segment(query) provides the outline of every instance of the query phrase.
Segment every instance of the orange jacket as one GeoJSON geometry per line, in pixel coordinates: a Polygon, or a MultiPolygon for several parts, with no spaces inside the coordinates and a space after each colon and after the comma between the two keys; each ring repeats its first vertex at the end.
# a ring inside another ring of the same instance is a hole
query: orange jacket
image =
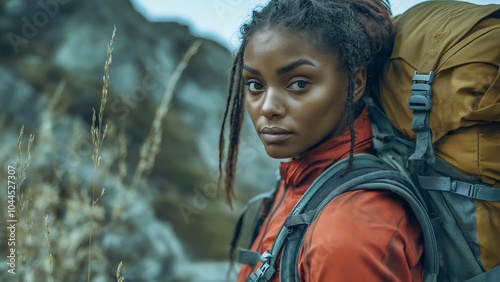
{"type": "MultiPolygon", "coordinates": [[[[423,277],[423,240],[419,224],[407,204],[396,195],[388,191],[370,190],[359,190],[342,194],[331,201],[322,211],[308,229],[305,235],[298,262],[299,275],[302,281],[422,281],[423,277]]],[[[282,181],[272,208],[264,221],[259,234],[250,249],[261,253],[270,249],[279,230],[292,209],[314,180],[329,166],[339,160],[349,156],[350,134],[348,128],[343,133],[324,142],[299,159],[281,163],[280,170],[282,181]],[[289,185],[285,192],[285,184],[289,185]]],[[[372,134],[367,109],[354,122],[356,136],[355,153],[370,153],[372,149],[372,134]]],[[[237,281],[244,282],[252,271],[250,265],[242,265],[237,281]]],[[[279,259],[277,272],[271,281],[279,281],[279,259]]]]}

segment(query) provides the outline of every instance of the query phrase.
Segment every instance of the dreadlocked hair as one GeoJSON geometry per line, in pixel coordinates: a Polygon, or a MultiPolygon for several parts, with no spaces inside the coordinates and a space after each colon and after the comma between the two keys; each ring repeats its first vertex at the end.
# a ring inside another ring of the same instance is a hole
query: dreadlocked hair
{"type": "Polygon", "coordinates": [[[354,80],[356,68],[365,67],[368,75],[366,91],[369,92],[375,80],[374,75],[380,72],[383,63],[391,51],[391,18],[390,7],[387,0],[272,0],[262,8],[253,11],[251,20],[243,25],[240,29],[242,43],[236,54],[231,71],[228,93],[219,139],[219,188],[223,178],[228,204],[232,207],[231,200],[234,195],[234,180],[236,172],[239,139],[243,118],[243,103],[245,99],[245,90],[242,74],[244,53],[248,42],[253,34],[259,30],[278,27],[305,32],[314,46],[321,52],[333,52],[338,55],[341,68],[345,73],[348,79],[348,90],[346,104],[347,120],[350,132],[351,140],[349,164],[345,174],[352,168],[355,140],[354,120],[361,111],[360,103],[354,103],[354,80]],[[224,134],[228,115],[230,124],[229,143],[225,165],[223,169],[225,143],[224,134]]]}

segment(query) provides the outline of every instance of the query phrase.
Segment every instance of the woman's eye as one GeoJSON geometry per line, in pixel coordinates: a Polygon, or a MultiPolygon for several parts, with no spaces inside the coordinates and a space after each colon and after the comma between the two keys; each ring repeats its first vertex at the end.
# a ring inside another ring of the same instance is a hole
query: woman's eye
{"type": "Polygon", "coordinates": [[[304,80],[299,80],[294,82],[288,87],[288,88],[292,90],[296,90],[296,91],[300,90],[304,90],[309,84],[309,82],[304,80]]]}
{"type": "Polygon", "coordinates": [[[264,90],[264,86],[261,84],[257,82],[253,81],[250,81],[245,83],[247,86],[249,91],[255,92],[264,90]]]}

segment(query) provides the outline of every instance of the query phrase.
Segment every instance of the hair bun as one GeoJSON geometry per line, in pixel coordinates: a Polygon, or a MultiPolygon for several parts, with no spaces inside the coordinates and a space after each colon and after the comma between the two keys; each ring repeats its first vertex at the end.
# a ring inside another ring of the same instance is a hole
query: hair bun
{"type": "Polygon", "coordinates": [[[390,54],[392,47],[391,32],[392,34],[392,23],[390,5],[386,0],[348,0],[352,7],[358,12],[361,22],[365,28],[370,40],[371,54],[374,61],[373,62],[375,69],[381,66],[390,54]]]}

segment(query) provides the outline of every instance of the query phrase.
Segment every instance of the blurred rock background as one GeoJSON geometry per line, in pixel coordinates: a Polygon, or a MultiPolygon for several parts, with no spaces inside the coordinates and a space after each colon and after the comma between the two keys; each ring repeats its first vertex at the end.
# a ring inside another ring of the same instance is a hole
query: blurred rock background
{"type": "MultiPolygon", "coordinates": [[[[218,137],[224,106],[230,68],[233,60],[233,54],[216,42],[205,38],[178,81],[162,129],[162,142],[153,167],[136,185],[132,185],[132,179],[140,158],[139,151],[151,128],[156,110],[162,99],[172,74],[184,54],[196,39],[187,27],[173,22],[151,23],[134,10],[129,1],[119,0],[96,1],[44,0],[37,2],[0,0],[0,162],[3,167],[0,174],[5,189],[0,195],[1,204],[0,227],[4,231],[7,220],[7,165],[16,165],[18,154],[17,144],[20,128],[24,125],[21,163],[25,162],[29,133],[36,136],[31,152],[27,177],[22,186],[24,207],[20,215],[17,250],[21,260],[17,269],[21,281],[87,281],[90,211],[94,174],[91,137],[92,107],[99,111],[107,46],[115,25],[116,29],[110,72],[108,100],[104,114],[104,123],[108,125],[108,132],[101,149],[102,160],[97,172],[96,199],[103,187],[107,190],[93,209],[91,281],[115,281],[118,262],[123,261],[122,275],[128,281],[225,281],[229,245],[239,210],[250,197],[272,187],[277,164],[267,156],[247,117],[242,132],[236,193],[238,199],[233,212],[228,208],[223,191],[217,197],[218,157],[218,137]],[[46,237],[45,218],[47,214],[50,226],[51,261],[46,237]]],[[[16,281],[7,271],[7,232],[0,233],[0,281],[16,281]]]]}

